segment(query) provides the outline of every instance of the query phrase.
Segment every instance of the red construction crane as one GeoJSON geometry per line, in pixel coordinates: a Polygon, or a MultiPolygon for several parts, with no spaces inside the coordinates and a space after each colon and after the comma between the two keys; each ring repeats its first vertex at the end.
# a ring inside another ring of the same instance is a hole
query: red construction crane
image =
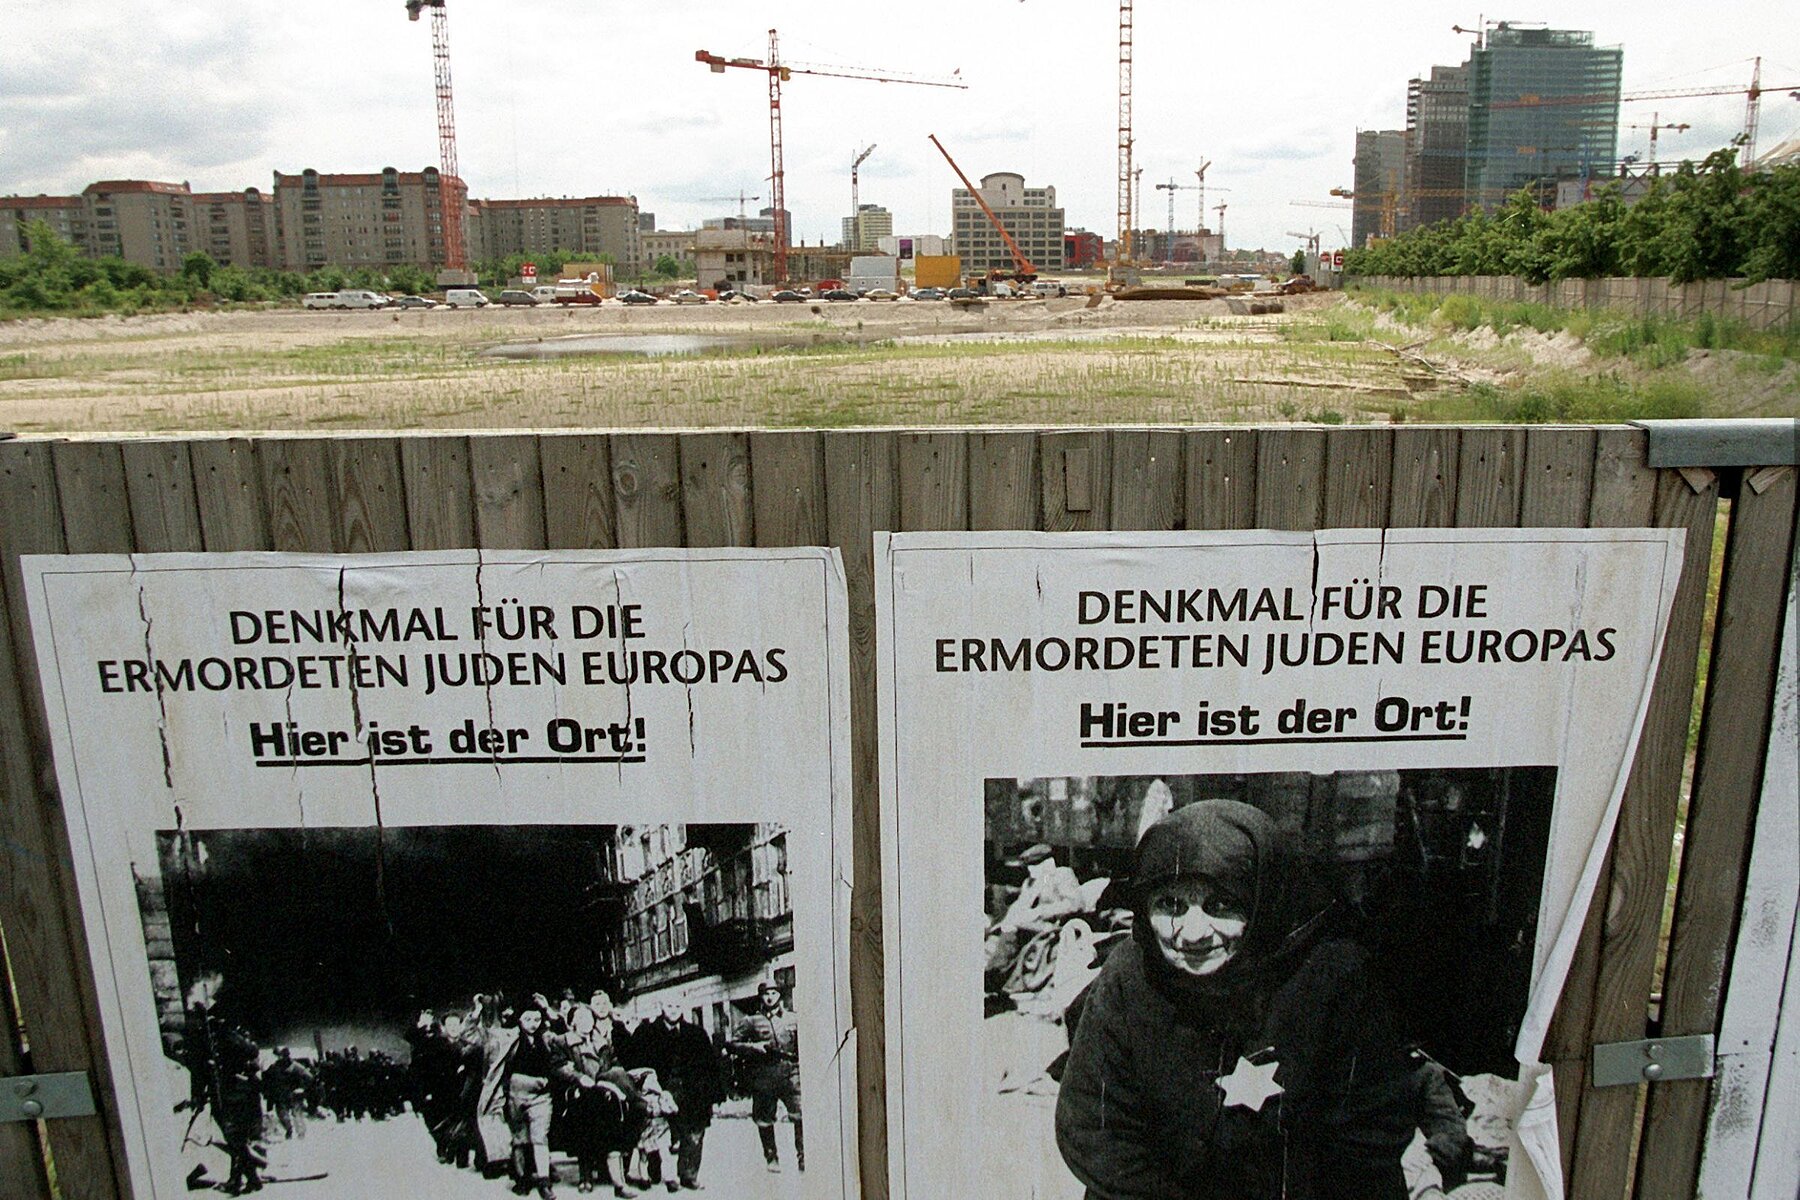
{"type": "Polygon", "coordinates": [[[771,138],[771,195],[774,223],[774,264],[775,282],[786,282],[789,232],[785,207],[781,99],[781,84],[798,74],[961,89],[968,87],[960,79],[944,80],[880,72],[876,69],[865,69],[784,63],[779,59],[778,32],[772,28],[769,32],[769,53],[766,61],[743,58],[725,58],[700,49],[695,55],[696,61],[707,64],[713,73],[723,73],[729,66],[766,72],[768,78],[771,138]]]}
{"type": "Polygon", "coordinates": [[[418,21],[422,7],[431,8],[437,116],[439,137],[444,264],[447,269],[460,271],[466,268],[463,222],[466,197],[458,169],[447,23],[446,0],[405,0],[409,20],[418,21]]]}
{"type": "Polygon", "coordinates": [[[1035,266],[1031,263],[980,192],[956,163],[948,151],[933,134],[928,137],[939,150],[1004,242],[1014,260],[1018,279],[1028,282],[1038,275],[1035,266]]]}

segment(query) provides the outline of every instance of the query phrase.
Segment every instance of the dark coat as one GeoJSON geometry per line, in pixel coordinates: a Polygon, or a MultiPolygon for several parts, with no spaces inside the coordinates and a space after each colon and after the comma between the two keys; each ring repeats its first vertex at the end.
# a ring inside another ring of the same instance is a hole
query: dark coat
{"type": "Polygon", "coordinates": [[[633,1065],[655,1069],[659,1081],[675,1100],[683,1117],[691,1121],[703,1122],[710,1119],[713,1107],[724,1099],[723,1065],[719,1053],[704,1029],[693,1021],[683,1020],[670,1027],[659,1017],[654,1017],[639,1026],[632,1037],[633,1065]]]}
{"type": "Polygon", "coordinates": [[[1056,1118],[1058,1143],[1066,1163],[1097,1200],[1405,1200],[1400,1160],[1415,1127],[1406,1059],[1387,1006],[1370,981],[1366,952],[1350,941],[1328,935],[1330,914],[1300,902],[1281,835],[1260,811],[1231,801],[1209,801],[1176,811],[1144,835],[1133,870],[1140,903],[1134,938],[1115,950],[1087,995],[1061,1083],[1056,1118]],[[1159,950],[1141,901],[1150,884],[1191,873],[1229,890],[1251,915],[1234,957],[1212,975],[1195,977],[1170,967],[1159,950]],[[1235,1072],[1241,1059],[1277,1067],[1273,1080],[1283,1089],[1256,1110],[1226,1103],[1219,1079],[1235,1072]]]}

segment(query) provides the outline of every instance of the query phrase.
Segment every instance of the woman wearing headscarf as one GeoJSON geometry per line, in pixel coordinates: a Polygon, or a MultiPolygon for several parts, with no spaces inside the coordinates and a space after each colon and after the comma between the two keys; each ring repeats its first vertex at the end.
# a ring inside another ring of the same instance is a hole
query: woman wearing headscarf
{"type": "Polygon", "coordinates": [[[1133,937],[1110,956],[1081,1009],[1059,1095],[1055,1126],[1063,1158],[1094,1200],[1406,1200],[1400,1159],[1412,1135],[1403,1048],[1386,1005],[1369,978],[1365,951],[1331,932],[1331,908],[1304,902],[1284,835],[1262,811],[1238,801],[1208,800],[1174,811],[1146,830],[1137,847],[1132,875],[1133,937]]]}

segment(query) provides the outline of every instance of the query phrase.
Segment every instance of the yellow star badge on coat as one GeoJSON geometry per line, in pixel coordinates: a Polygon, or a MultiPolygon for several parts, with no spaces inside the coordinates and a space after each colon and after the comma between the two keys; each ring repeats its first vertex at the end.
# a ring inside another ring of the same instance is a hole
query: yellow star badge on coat
{"type": "Polygon", "coordinates": [[[1279,1067],[1279,1063],[1255,1064],[1241,1055],[1232,1073],[1216,1079],[1224,1094],[1223,1106],[1243,1106],[1253,1112],[1259,1112],[1268,1099],[1284,1092],[1282,1086],[1275,1082],[1274,1077],[1279,1067]]]}

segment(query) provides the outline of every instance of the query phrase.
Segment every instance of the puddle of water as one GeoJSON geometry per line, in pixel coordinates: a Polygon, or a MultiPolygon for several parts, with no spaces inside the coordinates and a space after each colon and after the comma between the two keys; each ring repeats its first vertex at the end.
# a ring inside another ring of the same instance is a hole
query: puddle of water
{"type": "Polygon", "coordinates": [[[488,356],[516,359],[556,358],[571,355],[645,357],[689,356],[751,348],[760,344],[758,340],[724,335],[684,334],[647,334],[643,335],[582,336],[494,346],[482,352],[488,356]]]}

